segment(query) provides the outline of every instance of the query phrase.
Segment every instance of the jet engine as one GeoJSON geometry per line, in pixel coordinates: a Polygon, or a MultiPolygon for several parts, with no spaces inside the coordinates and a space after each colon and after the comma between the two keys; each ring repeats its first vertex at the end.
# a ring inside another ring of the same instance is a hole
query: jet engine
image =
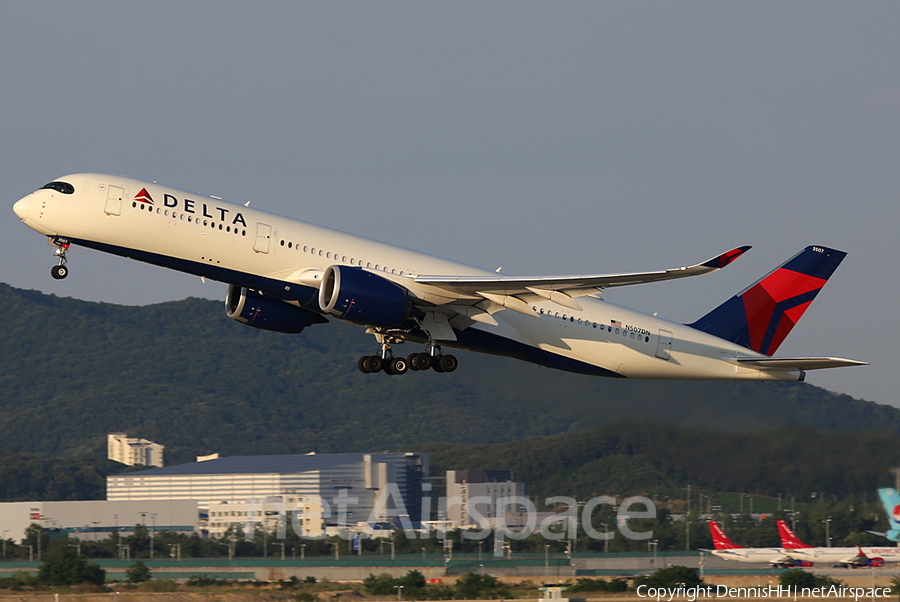
{"type": "Polygon", "coordinates": [[[230,318],[247,325],[266,330],[284,333],[299,333],[306,327],[317,322],[327,321],[319,315],[304,309],[265,295],[257,291],[233,285],[229,285],[226,296],[226,315],[230,318]]]}
{"type": "Polygon", "coordinates": [[[410,307],[406,290],[394,283],[376,274],[366,271],[361,268],[341,265],[331,265],[325,269],[319,291],[319,307],[324,313],[331,314],[358,324],[388,328],[401,326],[404,319],[409,315],[410,307]]]}

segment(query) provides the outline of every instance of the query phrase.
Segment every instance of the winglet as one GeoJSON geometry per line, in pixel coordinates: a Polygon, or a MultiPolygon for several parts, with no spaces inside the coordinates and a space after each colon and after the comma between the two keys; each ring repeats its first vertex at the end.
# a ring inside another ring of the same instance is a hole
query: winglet
{"type": "Polygon", "coordinates": [[[709,260],[701,265],[705,267],[720,269],[725,267],[734,261],[746,252],[752,248],[752,246],[747,245],[733,249],[709,260]]]}

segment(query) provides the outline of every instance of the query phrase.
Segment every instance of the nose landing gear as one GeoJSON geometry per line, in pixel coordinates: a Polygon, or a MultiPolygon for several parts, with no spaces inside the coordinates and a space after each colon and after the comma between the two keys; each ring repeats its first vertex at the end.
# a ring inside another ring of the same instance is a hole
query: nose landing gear
{"type": "Polygon", "coordinates": [[[58,265],[53,266],[51,269],[51,275],[54,279],[59,280],[66,278],[69,271],[66,265],[67,262],[66,253],[70,245],[67,239],[56,237],[48,239],[48,244],[55,247],[54,257],[58,257],[58,265]]]}

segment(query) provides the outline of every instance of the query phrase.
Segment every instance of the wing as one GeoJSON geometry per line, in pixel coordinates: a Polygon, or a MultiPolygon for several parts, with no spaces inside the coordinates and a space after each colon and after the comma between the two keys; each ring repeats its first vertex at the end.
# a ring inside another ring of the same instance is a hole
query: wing
{"type": "Polygon", "coordinates": [[[647,283],[688,277],[710,273],[727,266],[752,247],[743,246],[721,254],[701,263],[690,266],[659,271],[597,275],[516,277],[512,276],[459,276],[419,275],[415,277],[415,283],[443,289],[451,298],[473,301],[487,300],[498,306],[530,315],[534,313],[529,306],[529,302],[545,299],[575,310],[582,309],[573,298],[594,294],[606,288],[647,283]]]}

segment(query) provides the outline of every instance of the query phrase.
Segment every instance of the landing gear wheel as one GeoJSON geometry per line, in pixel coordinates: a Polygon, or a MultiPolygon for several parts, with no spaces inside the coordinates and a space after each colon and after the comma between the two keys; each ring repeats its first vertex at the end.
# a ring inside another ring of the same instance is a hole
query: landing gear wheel
{"type": "Polygon", "coordinates": [[[448,373],[452,372],[456,370],[458,366],[458,360],[452,355],[443,355],[438,358],[437,364],[442,369],[439,371],[448,373]]]}
{"type": "Polygon", "coordinates": [[[413,353],[408,358],[409,368],[413,370],[428,370],[432,364],[430,355],[426,353],[413,353]]]}
{"type": "Polygon", "coordinates": [[[433,359],[430,354],[424,352],[418,354],[418,359],[419,365],[421,370],[427,370],[432,367],[433,363],[433,359]]]}
{"type": "Polygon", "coordinates": [[[370,373],[376,373],[382,370],[384,366],[384,362],[380,357],[376,356],[366,356],[364,359],[364,366],[368,371],[370,373]]]}
{"type": "Polygon", "coordinates": [[[388,366],[389,366],[392,374],[397,375],[401,375],[406,373],[409,368],[409,365],[406,358],[400,357],[395,357],[388,362],[388,366]]]}
{"type": "Polygon", "coordinates": [[[369,358],[368,356],[364,356],[358,359],[358,368],[361,372],[365,373],[369,373],[370,371],[368,368],[367,361],[369,358]]]}
{"type": "Polygon", "coordinates": [[[51,268],[51,274],[54,279],[59,280],[66,278],[68,274],[68,268],[63,265],[56,265],[51,268]]]}

